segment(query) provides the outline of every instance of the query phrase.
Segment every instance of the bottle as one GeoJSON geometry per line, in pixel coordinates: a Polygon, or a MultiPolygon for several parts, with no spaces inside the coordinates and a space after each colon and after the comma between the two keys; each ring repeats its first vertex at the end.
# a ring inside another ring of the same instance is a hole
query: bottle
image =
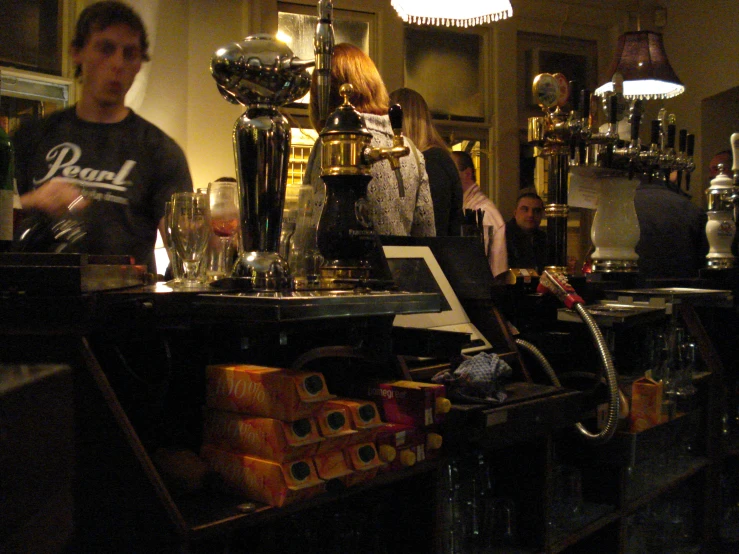
{"type": "Polygon", "coordinates": [[[9,137],[4,128],[0,125],[0,252],[6,252],[10,250],[13,240],[14,193],[14,156],[13,147],[9,137]]]}

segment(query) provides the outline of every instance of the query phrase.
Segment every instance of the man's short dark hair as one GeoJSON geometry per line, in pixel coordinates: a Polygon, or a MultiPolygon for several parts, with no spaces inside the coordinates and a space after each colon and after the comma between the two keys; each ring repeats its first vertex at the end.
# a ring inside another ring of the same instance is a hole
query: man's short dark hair
{"type": "Polygon", "coordinates": [[[519,190],[516,202],[516,208],[519,202],[522,198],[534,198],[544,203],[542,198],[538,194],[534,187],[528,187],[519,190]]]}
{"type": "Polygon", "coordinates": [[[471,156],[468,152],[464,151],[458,151],[456,150],[451,152],[453,159],[454,160],[458,170],[460,173],[468,169],[472,169],[472,173],[473,181],[476,182],[476,170],[475,166],[471,156]]]}
{"type": "MultiPolygon", "coordinates": [[[[143,61],[149,61],[148,50],[149,44],[145,27],[141,18],[131,7],[124,3],[114,0],[103,0],[90,5],[82,11],[77,21],[75,35],[71,43],[72,47],[78,49],[84,48],[93,32],[101,31],[115,24],[125,24],[140,35],[140,47],[143,61]]],[[[81,66],[76,66],[75,71],[75,77],[79,77],[81,73],[81,66]]]]}

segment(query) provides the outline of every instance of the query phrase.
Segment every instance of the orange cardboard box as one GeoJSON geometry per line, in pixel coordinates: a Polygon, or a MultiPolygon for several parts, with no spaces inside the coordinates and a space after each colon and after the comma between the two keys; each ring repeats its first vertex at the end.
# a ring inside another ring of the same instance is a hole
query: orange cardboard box
{"type": "Polygon", "coordinates": [[[229,486],[254,500],[279,507],[298,501],[311,498],[325,491],[325,482],[318,477],[312,458],[280,463],[221,449],[206,443],[201,450],[201,456],[223,479],[229,486]]]}
{"type": "Polygon", "coordinates": [[[315,417],[320,434],[323,439],[317,450],[318,454],[334,450],[340,450],[349,444],[349,442],[359,433],[352,426],[348,407],[342,406],[329,406],[325,405],[316,413],[315,417]]]}
{"type": "Polygon", "coordinates": [[[224,446],[226,449],[279,462],[291,461],[312,456],[316,453],[323,440],[320,435],[315,421],[311,418],[303,418],[293,422],[286,422],[272,418],[254,417],[227,411],[209,409],[206,413],[204,427],[204,442],[224,446]]]}
{"type": "Polygon", "coordinates": [[[380,458],[375,445],[370,442],[351,445],[344,449],[344,456],[349,468],[353,470],[353,473],[345,477],[344,483],[348,486],[350,486],[365,482],[372,479],[377,475],[378,471],[384,464],[380,458]]]}
{"type": "Polygon", "coordinates": [[[643,377],[636,380],[632,383],[632,389],[631,406],[629,415],[630,421],[630,431],[635,432],[643,431],[648,428],[661,423],[662,419],[663,383],[659,382],[647,377],[643,377]]]}
{"type": "Polygon", "coordinates": [[[317,473],[320,478],[326,481],[337,480],[340,482],[345,483],[347,477],[353,473],[353,470],[349,468],[347,461],[342,450],[335,450],[318,454],[313,458],[317,473]]]}
{"type": "Polygon", "coordinates": [[[323,375],[317,372],[302,372],[279,368],[249,365],[234,365],[225,364],[207,366],[206,402],[209,407],[222,410],[248,414],[254,416],[269,417],[285,421],[294,421],[310,416],[318,410],[325,401],[335,397],[328,392],[323,375]]]}
{"type": "Polygon", "coordinates": [[[348,444],[351,445],[368,442],[375,442],[378,431],[384,424],[381,418],[380,414],[375,403],[369,400],[359,400],[340,397],[326,402],[326,408],[346,408],[351,421],[351,427],[358,432],[349,439],[348,444]]]}

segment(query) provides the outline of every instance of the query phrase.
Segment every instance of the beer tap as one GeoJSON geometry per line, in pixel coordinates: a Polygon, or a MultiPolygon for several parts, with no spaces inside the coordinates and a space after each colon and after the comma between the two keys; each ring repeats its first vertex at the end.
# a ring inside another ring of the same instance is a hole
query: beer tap
{"type": "Polygon", "coordinates": [[[667,124],[662,126],[663,140],[664,145],[660,154],[659,165],[664,174],[664,178],[665,182],[669,182],[671,172],[674,168],[676,159],[675,148],[676,131],[675,118],[674,114],[670,114],[666,120],[667,124]]]}
{"type": "Polygon", "coordinates": [[[366,150],[365,155],[368,163],[372,164],[384,159],[388,161],[395,174],[398,181],[399,195],[401,198],[405,197],[405,190],[401,172],[400,171],[400,158],[409,155],[410,149],[405,143],[402,132],[403,116],[401,107],[397,104],[389,108],[389,116],[393,133],[393,143],[391,147],[387,148],[373,148],[366,150]]]}
{"type": "Polygon", "coordinates": [[[644,112],[643,101],[638,99],[632,102],[630,109],[629,121],[630,123],[630,133],[631,139],[627,145],[614,150],[614,158],[617,160],[624,160],[628,168],[628,179],[633,178],[638,169],[638,161],[641,150],[641,142],[639,137],[641,118],[644,112]]]}
{"type": "Polygon", "coordinates": [[[314,39],[315,68],[317,83],[319,119],[323,123],[328,116],[329,108],[331,64],[334,46],[334,33],[332,21],[333,0],[317,0],[318,18],[314,39]]]}
{"type": "Polygon", "coordinates": [[[684,170],[686,171],[686,190],[690,189],[691,172],[695,170],[695,162],[693,157],[694,153],[695,139],[695,135],[690,133],[686,134],[686,159],[685,166],[684,170]]]}
{"type": "Polygon", "coordinates": [[[377,247],[376,234],[373,227],[369,204],[366,199],[367,186],[372,179],[371,165],[385,159],[395,168],[400,168],[400,158],[409,154],[410,150],[404,143],[402,132],[402,110],[398,104],[389,109],[394,133],[393,146],[384,148],[370,146],[372,135],[366,127],[364,119],[349,101],[354,87],[346,82],[339,91],[344,103],[329,116],[319,136],[321,151],[321,176],[326,186],[326,199],[316,233],[317,246],[325,261],[320,269],[321,279],[326,285],[335,285],[348,279],[368,279],[371,271],[371,260],[377,247]]]}
{"type": "MultiPolygon", "coordinates": [[[[680,129],[678,137],[678,151],[675,163],[677,174],[677,178],[676,182],[679,190],[682,185],[682,177],[684,169],[687,167],[687,156],[686,152],[687,142],[687,129],[680,129]]],[[[687,184],[685,189],[689,190],[689,184],[687,184]]]]}
{"type": "Polygon", "coordinates": [[[640,161],[644,171],[647,175],[648,180],[651,182],[655,175],[659,176],[658,174],[661,151],[660,145],[661,139],[661,119],[656,119],[651,121],[650,145],[648,149],[640,154],[640,161]]]}

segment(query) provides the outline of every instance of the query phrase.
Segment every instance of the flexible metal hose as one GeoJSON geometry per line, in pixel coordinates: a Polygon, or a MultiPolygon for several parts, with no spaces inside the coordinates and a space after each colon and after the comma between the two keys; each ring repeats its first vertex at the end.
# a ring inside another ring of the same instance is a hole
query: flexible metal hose
{"type": "MultiPolygon", "coordinates": [[[[599,433],[592,433],[581,423],[576,424],[577,429],[587,439],[596,443],[603,443],[609,440],[615,432],[619,418],[620,400],[617,373],[605,340],[595,321],[581,303],[576,303],[572,306],[589,329],[599,353],[605,369],[609,396],[609,402],[607,419],[604,427],[599,433]]],[[[555,386],[561,386],[560,382],[550,363],[539,349],[530,343],[519,338],[515,339],[516,344],[528,351],[536,358],[555,386]]]]}

